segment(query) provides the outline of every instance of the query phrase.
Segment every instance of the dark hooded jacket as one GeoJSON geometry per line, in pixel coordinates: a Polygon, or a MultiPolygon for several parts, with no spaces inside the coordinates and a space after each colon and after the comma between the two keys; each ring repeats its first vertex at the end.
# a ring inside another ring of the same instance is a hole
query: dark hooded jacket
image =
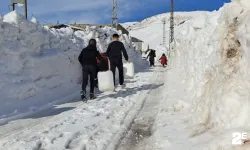
{"type": "Polygon", "coordinates": [[[88,46],[82,50],[78,58],[78,59],[82,66],[87,65],[91,65],[96,67],[97,65],[97,63],[96,58],[97,58],[102,61],[103,61],[103,60],[99,52],[96,47],[97,46],[92,46],[90,45],[88,46]]]}
{"type": "Polygon", "coordinates": [[[147,57],[148,59],[148,56],[150,61],[154,61],[154,57],[156,57],[156,55],[155,50],[151,50],[147,57]]]}

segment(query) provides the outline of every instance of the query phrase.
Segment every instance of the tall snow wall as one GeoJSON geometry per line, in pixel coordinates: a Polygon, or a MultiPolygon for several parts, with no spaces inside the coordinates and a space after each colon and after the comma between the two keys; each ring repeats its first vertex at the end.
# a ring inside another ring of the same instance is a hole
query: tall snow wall
{"type": "Polygon", "coordinates": [[[87,31],[78,31],[74,32],[71,28],[58,29],[51,29],[42,26],[32,19],[33,22],[28,21],[21,15],[13,11],[0,19],[0,74],[0,104],[0,123],[4,122],[6,118],[13,117],[25,113],[34,112],[61,102],[66,101],[79,99],[80,84],[81,78],[81,67],[78,61],[78,56],[80,52],[87,44],[89,39],[94,38],[97,40],[99,52],[105,52],[109,43],[111,42],[111,37],[113,33],[117,33],[121,35],[121,41],[124,43],[131,61],[134,62],[136,69],[141,68],[142,62],[140,58],[140,53],[132,49],[132,42],[127,36],[109,27],[103,28],[92,27],[85,30],[87,31]]]}
{"type": "Polygon", "coordinates": [[[250,94],[249,90],[250,86],[249,66],[250,62],[250,13],[250,2],[245,0],[236,0],[224,5],[219,11],[215,11],[208,14],[203,14],[195,18],[190,20],[180,27],[176,28],[175,50],[171,55],[170,62],[172,70],[178,75],[179,81],[184,83],[188,97],[184,99],[193,104],[192,115],[190,121],[191,132],[189,136],[201,136],[206,133],[210,133],[218,136],[208,143],[207,149],[214,150],[227,147],[229,149],[246,149],[250,148],[247,144],[236,147],[232,147],[232,132],[246,132],[250,133],[250,94]]]}

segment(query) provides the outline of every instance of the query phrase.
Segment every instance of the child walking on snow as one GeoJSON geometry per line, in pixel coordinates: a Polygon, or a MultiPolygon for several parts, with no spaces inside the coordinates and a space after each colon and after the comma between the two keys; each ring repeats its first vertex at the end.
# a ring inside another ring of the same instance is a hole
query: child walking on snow
{"type": "Polygon", "coordinates": [[[167,66],[167,60],[168,62],[167,58],[164,53],[163,53],[160,59],[158,60],[160,60],[162,65],[163,65],[164,68],[166,64],[167,66]]]}

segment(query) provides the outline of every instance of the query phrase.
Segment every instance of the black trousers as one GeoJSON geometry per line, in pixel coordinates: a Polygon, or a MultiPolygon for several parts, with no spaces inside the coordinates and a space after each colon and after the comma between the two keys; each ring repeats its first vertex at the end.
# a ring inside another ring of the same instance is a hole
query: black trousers
{"type": "Polygon", "coordinates": [[[88,84],[88,79],[90,75],[90,93],[94,93],[94,87],[95,85],[94,80],[96,76],[96,66],[92,65],[84,65],[82,68],[82,78],[83,76],[82,85],[82,90],[85,91],[86,91],[86,88],[88,84]]]}
{"type": "Polygon", "coordinates": [[[97,88],[98,85],[98,75],[99,69],[100,68],[96,67],[96,72],[95,76],[94,83],[97,88]]]}
{"type": "Polygon", "coordinates": [[[113,72],[114,84],[115,86],[115,76],[116,68],[118,68],[119,74],[119,84],[122,85],[123,85],[124,81],[124,78],[123,65],[122,59],[118,59],[118,58],[116,59],[110,59],[110,63],[111,71],[113,72]]]}
{"type": "Polygon", "coordinates": [[[149,60],[150,64],[150,66],[154,66],[154,60],[149,60]]]}

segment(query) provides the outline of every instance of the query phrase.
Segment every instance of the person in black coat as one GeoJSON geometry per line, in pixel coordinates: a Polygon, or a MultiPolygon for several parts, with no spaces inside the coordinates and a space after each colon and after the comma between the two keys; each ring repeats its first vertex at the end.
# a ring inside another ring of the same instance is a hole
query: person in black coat
{"type": "Polygon", "coordinates": [[[110,43],[107,50],[106,54],[110,61],[111,71],[113,72],[114,82],[115,85],[115,72],[117,67],[119,71],[119,82],[121,87],[125,86],[124,85],[124,74],[123,70],[122,53],[126,61],[128,61],[128,55],[123,43],[119,41],[119,36],[118,34],[114,34],[113,37],[113,42],[110,43]]]}
{"type": "Polygon", "coordinates": [[[150,67],[153,66],[154,66],[154,64],[155,60],[154,60],[156,56],[156,54],[155,50],[151,50],[147,57],[148,59],[149,57],[150,67]]]}
{"type": "Polygon", "coordinates": [[[88,78],[90,75],[90,99],[94,99],[94,81],[96,74],[97,63],[96,59],[97,57],[100,61],[104,61],[103,60],[100,54],[97,49],[96,44],[96,40],[94,39],[90,39],[89,42],[88,46],[82,50],[78,58],[78,59],[82,66],[82,77],[83,75],[82,87],[81,96],[82,100],[86,100],[86,89],[88,82],[88,78]]]}

